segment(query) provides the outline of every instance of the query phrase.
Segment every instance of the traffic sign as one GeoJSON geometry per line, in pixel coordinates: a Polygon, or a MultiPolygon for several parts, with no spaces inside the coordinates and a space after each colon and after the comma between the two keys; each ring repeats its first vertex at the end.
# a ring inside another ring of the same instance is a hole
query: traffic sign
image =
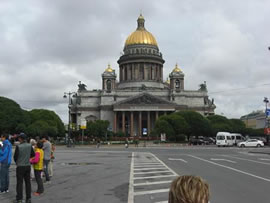
{"type": "Polygon", "coordinates": [[[266,112],[265,113],[267,117],[270,116],[270,109],[266,109],[266,112]]]}

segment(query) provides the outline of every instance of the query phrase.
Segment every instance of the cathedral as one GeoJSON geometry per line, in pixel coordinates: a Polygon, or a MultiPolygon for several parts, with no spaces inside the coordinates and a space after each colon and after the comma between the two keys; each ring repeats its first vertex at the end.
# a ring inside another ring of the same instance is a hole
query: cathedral
{"type": "Polygon", "coordinates": [[[184,72],[176,65],[172,70],[167,81],[163,81],[163,65],[165,62],[159,49],[158,44],[155,38],[145,27],[145,19],[141,14],[137,20],[137,29],[128,36],[125,42],[123,53],[118,60],[119,68],[119,76],[118,80],[114,69],[109,65],[102,74],[102,89],[96,90],[87,90],[84,84],[79,84],[76,100],[69,106],[71,123],[80,125],[81,120],[91,121],[96,120],[107,120],[111,123],[109,129],[115,133],[121,131],[129,136],[149,136],[154,127],[156,121],[160,116],[183,110],[193,110],[205,115],[213,115],[215,107],[213,100],[209,99],[207,92],[206,84],[201,84],[200,90],[186,90],[184,84],[184,72]]]}

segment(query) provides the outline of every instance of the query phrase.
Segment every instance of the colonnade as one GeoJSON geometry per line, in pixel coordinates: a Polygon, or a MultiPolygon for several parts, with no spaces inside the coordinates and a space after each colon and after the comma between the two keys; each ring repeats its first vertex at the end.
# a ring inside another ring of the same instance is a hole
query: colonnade
{"type": "Polygon", "coordinates": [[[120,82],[124,81],[137,80],[152,80],[161,81],[163,77],[163,69],[162,65],[149,63],[137,63],[133,64],[129,64],[120,66],[119,72],[120,76],[120,82]]]}
{"type": "Polygon", "coordinates": [[[154,127],[154,124],[160,115],[166,115],[168,111],[114,111],[114,118],[113,129],[115,133],[120,131],[130,136],[149,136],[151,132],[151,131],[154,127]]]}

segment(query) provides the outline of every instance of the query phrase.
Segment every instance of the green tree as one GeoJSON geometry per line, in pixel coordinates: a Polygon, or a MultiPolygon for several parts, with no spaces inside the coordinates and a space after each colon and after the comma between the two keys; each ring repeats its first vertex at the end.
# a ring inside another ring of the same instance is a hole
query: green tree
{"type": "Polygon", "coordinates": [[[167,138],[170,139],[174,139],[175,137],[175,133],[173,128],[165,119],[161,118],[162,119],[158,119],[155,123],[155,128],[154,130],[156,135],[160,136],[161,134],[165,133],[167,138]]]}
{"type": "Polygon", "coordinates": [[[91,121],[87,122],[87,124],[86,135],[91,136],[97,137],[101,138],[106,136],[107,130],[109,126],[109,121],[105,120],[97,120],[95,121],[91,121]]]}
{"type": "Polygon", "coordinates": [[[239,133],[244,134],[246,126],[245,128],[245,125],[243,121],[239,119],[230,119],[231,126],[232,128],[232,132],[237,133],[239,133]]]}
{"type": "MultiPolygon", "coordinates": [[[[44,109],[35,109],[29,112],[30,114],[32,123],[39,120],[45,121],[49,126],[56,128],[57,134],[59,136],[64,136],[65,132],[65,127],[62,121],[56,113],[52,111],[44,109]]],[[[51,129],[47,131],[52,133],[50,134],[55,134],[55,130],[52,130],[52,127],[51,129]]]]}
{"type": "Polygon", "coordinates": [[[54,137],[58,135],[58,132],[56,127],[54,126],[50,126],[46,121],[40,120],[38,120],[36,121],[27,127],[26,132],[30,137],[34,137],[38,136],[40,137],[46,135],[48,135],[50,137],[54,137]]]}
{"type": "Polygon", "coordinates": [[[170,124],[174,131],[174,141],[178,141],[176,140],[182,141],[182,139],[183,135],[188,134],[188,133],[190,129],[188,128],[190,128],[188,124],[183,117],[175,113],[165,116],[161,116],[160,119],[163,120],[167,121],[170,124]]]}
{"type": "Polygon", "coordinates": [[[230,120],[223,116],[219,115],[211,115],[207,117],[210,121],[210,122],[212,129],[212,133],[214,137],[217,133],[218,132],[224,131],[227,132],[233,132],[232,124],[230,120]]]}
{"type": "Polygon", "coordinates": [[[23,132],[27,132],[31,136],[49,135],[50,136],[64,136],[65,130],[63,123],[59,117],[55,112],[47,110],[41,109],[35,109],[29,112],[22,109],[20,107],[17,103],[10,99],[4,97],[0,97],[0,132],[4,131],[11,134],[23,132]]]}
{"type": "Polygon", "coordinates": [[[31,122],[32,124],[38,121],[42,121],[48,124],[46,125],[42,125],[43,128],[47,128],[42,131],[44,133],[42,134],[47,134],[49,136],[54,136],[52,137],[59,136],[64,136],[65,131],[64,124],[56,113],[52,111],[43,109],[35,109],[31,111],[30,112],[31,122]]]}
{"type": "Polygon", "coordinates": [[[207,119],[199,113],[194,111],[190,111],[186,110],[188,111],[182,111],[176,112],[176,114],[182,116],[188,124],[189,125],[189,129],[187,133],[189,139],[190,136],[197,136],[195,137],[202,136],[210,136],[212,131],[211,128],[211,126],[209,120],[207,119]]]}
{"type": "Polygon", "coordinates": [[[0,97],[0,131],[2,132],[4,131],[11,134],[16,133],[16,129],[19,124],[23,124],[26,126],[30,124],[30,118],[27,111],[22,110],[18,104],[12,100],[4,97],[0,97]]]}

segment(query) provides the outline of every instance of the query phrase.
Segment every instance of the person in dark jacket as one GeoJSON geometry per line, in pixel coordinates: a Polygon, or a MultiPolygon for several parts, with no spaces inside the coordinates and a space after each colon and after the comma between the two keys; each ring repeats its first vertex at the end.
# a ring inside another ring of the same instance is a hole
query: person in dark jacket
{"type": "Polygon", "coordinates": [[[27,136],[23,133],[21,133],[18,138],[18,140],[20,144],[16,146],[15,152],[14,155],[14,160],[17,166],[16,170],[17,186],[16,191],[17,189],[17,193],[15,202],[20,203],[22,202],[23,196],[23,180],[25,180],[26,194],[26,203],[31,203],[31,184],[30,177],[31,169],[30,158],[34,157],[35,153],[31,145],[31,144],[26,142],[27,138],[27,136]]]}
{"type": "Polygon", "coordinates": [[[0,148],[0,162],[1,166],[0,171],[0,193],[5,193],[9,192],[9,168],[11,164],[12,156],[12,146],[8,139],[8,134],[2,134],[1,136],[1,140],[3,143],[3,147],[0,148]]]}

